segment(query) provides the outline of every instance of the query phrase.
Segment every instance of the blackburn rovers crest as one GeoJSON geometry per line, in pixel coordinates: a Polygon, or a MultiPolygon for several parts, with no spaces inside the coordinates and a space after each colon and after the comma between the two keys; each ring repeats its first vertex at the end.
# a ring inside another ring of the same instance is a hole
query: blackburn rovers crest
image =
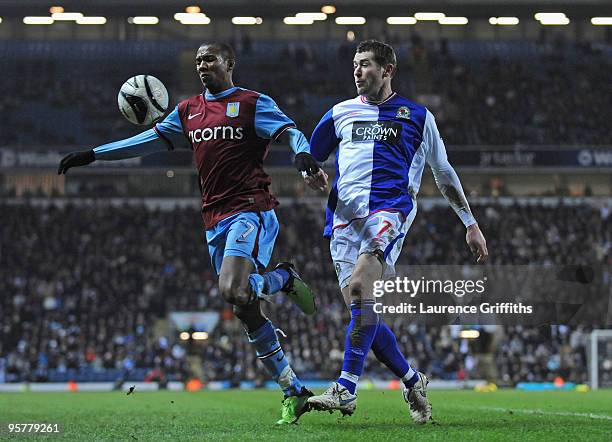
{"type": "Polygon", "coordinates": [[[396,118],[409,120],[410,118],[410,110],[409,108],[405,106],[401,106],[398,110],[396,114],[396,118]]]}
{"type": "Polygon", "coordinates": [[[238,116],[239,114],[239,107],[240,103],[238,102],[232,102],[227,104],[226,112],[226,116],[233,118],[238,116]]]}

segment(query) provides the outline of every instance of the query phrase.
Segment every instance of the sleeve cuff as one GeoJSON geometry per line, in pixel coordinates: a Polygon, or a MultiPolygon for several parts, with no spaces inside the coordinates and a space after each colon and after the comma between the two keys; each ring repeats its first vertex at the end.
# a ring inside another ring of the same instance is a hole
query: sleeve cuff
{"type": "Polygon", "coordinates": [[[468,213],[463,213],[465,214],[460,215],[460,217],[463,223],[466,228],[477,223],[477,222],[474,217],[474,216],[468,213]]]}
{"type": "Polygon", "coordinates": [[[296,125],[292,123],[290,123],[282,126],[274,132],[272,136],[271,137],[272,140],[276,140],[282,133],[291,128],[296,128],[296,125]]]}

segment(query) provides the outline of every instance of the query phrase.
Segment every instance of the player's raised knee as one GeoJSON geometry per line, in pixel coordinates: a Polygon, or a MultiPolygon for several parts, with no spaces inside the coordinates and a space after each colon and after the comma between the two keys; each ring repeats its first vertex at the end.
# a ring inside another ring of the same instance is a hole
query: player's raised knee
{"type": "Polygon", "coordinates": [[[222,297],[223,297],[225,301],[231,304],[235,304],[234,299],[234,293],[230,284],[224,284],[220,282],[219,285],[219,290],[222,297]]]}
{"type": "Polygon", "coordinates": [[[245,283],[241,283],[241,282],[234,279],[231,279],[226,281],[220,281],[219,286],[220,293],[225,300],[229,303],[235,305],[240,306],[248,304],[250,299],[248,288],[245,283]]]}
{"type": "Polygon", "coordinates": [[[253,297],[248,287],[245,287],[241,286],[241,288],[236,291],[235,296],[235,303],[233,304],[240,306],[244,306],[250,303],[253,297]]]}

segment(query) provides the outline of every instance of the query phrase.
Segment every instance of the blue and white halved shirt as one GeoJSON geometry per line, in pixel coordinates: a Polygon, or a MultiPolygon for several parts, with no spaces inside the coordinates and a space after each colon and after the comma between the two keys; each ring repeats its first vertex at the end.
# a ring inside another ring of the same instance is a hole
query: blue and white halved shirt
{"type": "MultiPolygon", "coordinates": [[[[310,141],[311,153],[318,161],[324,161],[336,149],[336,174],[328,202],[324,235],[330,237],[333,229],[348,225],[352,220],[366,217],[375,212],[384,210],[397,211],[407,216],[415,206],[425,162],[431,166],[434,173],[444,181],[448,180],[462,192],[458,177],[448,162],[445,148],[436,126],[434,116],[424,107],[394,93],[382,103],[370,103],[361,96],[339,103],[324,115],[314,131],[310,141]]],[[[458,213],[466,226],[475,222],[469,210],[465,213],[458,213]]]]}

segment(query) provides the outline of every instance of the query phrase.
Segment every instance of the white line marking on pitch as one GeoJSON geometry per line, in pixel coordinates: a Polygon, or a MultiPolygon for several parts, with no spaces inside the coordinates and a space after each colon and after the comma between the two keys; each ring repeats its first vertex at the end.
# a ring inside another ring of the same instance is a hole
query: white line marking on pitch
{"type": "Polygon", "coordinates": [[[475,408],[486,411],[511,412],[527,414],[533,414],[548,415],[570,417],[578,417],[595,419],[608,420],[612,420],[612,416],[588,413],[562,412],[564,411],[549,411],[538,409],[517,409],[513,408],[491,407],[466,407],[463,409],[473,409],[475,408]]]}

